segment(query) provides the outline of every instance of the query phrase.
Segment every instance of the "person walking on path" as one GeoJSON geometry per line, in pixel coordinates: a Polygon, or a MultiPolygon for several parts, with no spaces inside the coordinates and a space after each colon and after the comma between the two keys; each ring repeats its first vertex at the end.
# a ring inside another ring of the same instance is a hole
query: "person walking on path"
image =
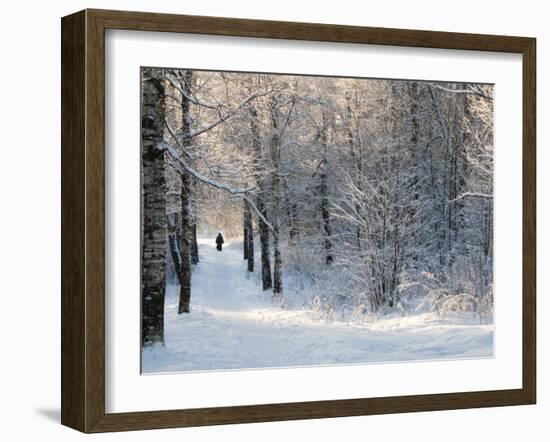
{"type": "Polygon", "coordinates": [[[223,236],[222,235],[220,231],[217,236],[215,241],[216,243],[216,247],[218,251],[222,251],[222,245],[224,242],[223,236]]]}

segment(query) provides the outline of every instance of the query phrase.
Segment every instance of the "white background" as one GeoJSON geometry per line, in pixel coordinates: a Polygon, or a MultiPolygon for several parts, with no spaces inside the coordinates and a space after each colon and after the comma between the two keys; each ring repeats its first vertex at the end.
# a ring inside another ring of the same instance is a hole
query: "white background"
{"type": "Polygon", "coordinates": [[[550,280],[543,270],[548,260],[549,235],[543,226],[549,222],[549,203],[542,204],[549,178],[541,172],[550,166],[549,154],[542,149],[550,140],[543,122],[550,120],[550,88],[542,79],[549,76],[550,36],[544,2],[526,0],[520,3],[463,1],[444,4],[440,1],[357,2],[342,0],[335,2],[280,0],[269,2],[236,0],[140,1],[65,1],[33,2],[20,0],[4,5],[0,29],[2,50],[1,88],[2,156],[0,163],[0,188],[2,193],[1,242],[2,347],[0,353],[0,380],[2,424],[0,434],[6,440],[79,440],[85,437],[59,425],[60,357],[59,343],[60,275],[60,128],[60,40],[59,17],[85,7],[120,9],[378,26],[536,36],[538,40],[539,202],[538,234],[539,276],[538,286],[539,300],[539,402],[538,406],[425,413],[173,430],[92,436],[101,440],[220,440],[248,440],[279,441],[283,438],[330,440],[353,437],[436,441],[444,437],[446,441],[483,440],[546,440],[549,432],[546,417],[550,412],[550,386],[545,375],[550,369],[549,321],[544,322],[549,303],[543,294],[548,291],[550,280]]]}
{"type": "Polygon", "coordinates": [[[120,412],[322,400],[521,388],[521,365],[522,199],[521,190],[522,90],[522,68],[520,55],[457,51],[271,40],[121,31],[108,31],[106,43],[106,335],[106,412],[120,412]],[[184,373],[168,376],[139,376],[139,355],[140,351],[139,244],[140,195],[139,116],[140,85],[138,80],[140,65],[252,71],[339,75],[382,78],[403,78],[494,83],[496,91],[495,108],[495,274],[496,324],[495,357],[482,359],[337,366],[328,367],[221,371],[213,373],[184,373]]]}

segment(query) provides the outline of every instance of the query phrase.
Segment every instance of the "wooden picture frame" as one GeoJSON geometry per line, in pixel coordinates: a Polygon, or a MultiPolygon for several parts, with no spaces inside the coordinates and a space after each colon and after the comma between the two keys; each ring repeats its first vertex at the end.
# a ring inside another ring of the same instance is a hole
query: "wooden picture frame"
{"type": "Polygon", "coordinates": [[[317,418],[529,404],[536,402],[536,96],[536,42],[534,38],[314,24],[99,10],[84,10],[62,19],[62,338],[62,424],[84,432],[99,432],[317,418]],[[517,389],[322,401],[122,413],[106,414],[105,407],[105,70],[105,29],[152,31],[315,41],[516,53],[522,55],[523,73],[523,314],[522,387],[517,389]]]}

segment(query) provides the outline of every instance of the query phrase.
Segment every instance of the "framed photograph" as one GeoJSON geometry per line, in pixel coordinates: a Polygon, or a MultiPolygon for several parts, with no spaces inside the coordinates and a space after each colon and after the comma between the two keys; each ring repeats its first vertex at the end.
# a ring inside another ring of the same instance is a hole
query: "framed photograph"
{"type": "Polygon", "coordinates": [[[536,126],[536,44],[533,38],[96,10],[87,10],[62,18],[62,423],[84,432],[98,432],[531,404],[536,401],[536,126]]]}

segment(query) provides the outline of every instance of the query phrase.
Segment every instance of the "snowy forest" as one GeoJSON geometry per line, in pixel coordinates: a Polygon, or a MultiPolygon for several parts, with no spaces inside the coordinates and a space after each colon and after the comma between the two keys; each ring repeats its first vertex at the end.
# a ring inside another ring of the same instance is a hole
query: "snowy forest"
{"type": "Polygon", "coordinates": [[[488,84],[456,83],[231,72],[165,68],[141,68],[141,317],[142,369],[144,373],[443,359],[493,356],[493,86],[488,84]],[[215,249],[218,231],[224,238],[223,248],[215,249]]]}

